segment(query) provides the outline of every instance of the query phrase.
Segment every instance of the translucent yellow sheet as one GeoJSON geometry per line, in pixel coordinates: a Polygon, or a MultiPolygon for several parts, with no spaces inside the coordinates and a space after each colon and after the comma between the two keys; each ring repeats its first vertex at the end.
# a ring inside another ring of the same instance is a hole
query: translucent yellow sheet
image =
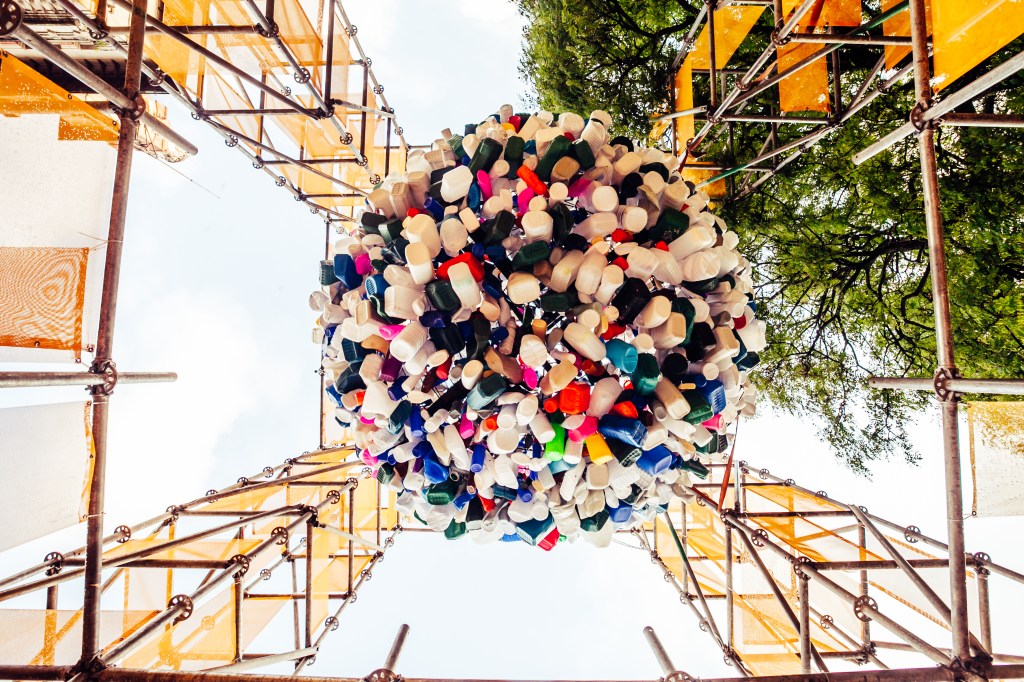
{"type": "Polygon", "coordinates": [[[933,88],[937,92],[945,88],[1024,32],[1024,3],[1019,0],[984,0],[972,2],[961,0],[933,0],[931,13],[934,56],[933,88]]]}

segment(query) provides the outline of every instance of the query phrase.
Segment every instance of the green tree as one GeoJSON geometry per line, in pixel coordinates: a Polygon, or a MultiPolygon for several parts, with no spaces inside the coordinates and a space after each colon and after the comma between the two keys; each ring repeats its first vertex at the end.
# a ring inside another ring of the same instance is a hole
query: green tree
{"type": "MultiPolygon", "coordinates": [[[[895,456],[917,458],[905,427],[926,402],[921,396],[866,388],[868,375],[931,376],[935,366],[935,342],[917,142],[912,136],[859,167],[849,157],[905,121],[915,99],[909,79],[882,95],[744,199],[725,203],[721,214],[742,235],[745,253],[756,264],[761,316],[768,322],[770,343],[755,379],[775,406],[818,421],[823,437],[849,467],[866,474],[872,460],[895,456]]],[[[1024,167],[1024,134],[1012,129],[941,128],[937,136],[940,180],[958,365],[966,376],[1024,376],[1024,189],[1018,180],[1024,167]]],[[[667,110],[672,64],[696,11],[685,2],[518,0],[520,9],[530,22],[521,68],[537,89],[539,105],[552,110],[605,108],[635,137],[647,137],[651,112],[667,110]],[[631,25],[617,21],[620,11],[635,17],[631,25]]],[[[723,134],[700,149],[706,157],[727,163],[757,157],[767,130],[763,124],[735,124],[731,151],[723,134]]],[[[1024,114],[1023,79],[1017,76],[960,108],[964,111],[1024,114]]],[[[843,95],[849,103],[878,52],[843,60],[843,95]]],[[[767,13],[729,65],[747,65],[765,47],[770,26],[767,13]]],[[[772,88],[750,102],[745,113],[769,113],[778,95],[772,88]]],[[[780,126],[779,141],[783,144],[813,129],[805,126],[780,126]]],[[[1000,53],[1011,56],[1024,47],[1020,40],[1000,53]]],[[[695,99],[702,98],[707,78],[698,79],[695,99]]]]}

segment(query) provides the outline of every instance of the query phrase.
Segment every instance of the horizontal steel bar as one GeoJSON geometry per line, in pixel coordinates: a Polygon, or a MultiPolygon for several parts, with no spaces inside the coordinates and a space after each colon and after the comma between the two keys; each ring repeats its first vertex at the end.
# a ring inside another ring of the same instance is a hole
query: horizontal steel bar
{"type": "Polygon", "coordinates": [[[25,665],[0,664],[0,679],[7,680],[65,680],[70,673],[72,666],[25,665]]]}
{"type": "Polygon", "coordinates": [[[218,667],[207,669],[211,672],[230,672],[234,673],[251,670],[269,665],[315,656],[320,647],[308,647],[285,653],[256,656],[244,656],[242,661],[218,667]]]}
{"type": "Polygon", "coordinates": [[[848,516],[853,513],[848,510],[810,510],[806,511],[785,511],[763,512],[750,512],[738,514],[738,516],[749,518],[788,518],[821,517],[848,516]]]}
{"type": "MultiPolygon", "coordinates": [[[[957,393],[975,393],[997,395],[1024,395],[1024,379],[990,379],[968,378],[953,378],[945,381],[946,388],[957,393]]],[[[935,391],[934,379],[926,378],[873,377],[868,380],[869,385],[875,388],[887,388],[931,392],[935,391]]]]}
{"type": "MultiPolygon", "coordinates": [[[[719,171],[730,170],[732,167],[719,164],[705,164],[690,163],[681,165],[681,169],[713,171],[719,171]]],[[[769,167],[763,167],[748,166],[739,170],[746,172],[769,172],[773,169],[769,167]]]]}
{"type": "Polygon", "coordinates": [[[911,37],[827,34],[807,33],[792,33],[787,38],[793,42],[804,43],[837,44],[848,45],[864,44],[884,46],[891,45],[911,46],[911,37]]]}
{"type": "Polygon", "coordinates": [[[286,108],[256,108],[252,109],[208,109],[203,112],[211,116],[275,116],[298,115],[308,116],[313,114],[316,110],[309,110],[309,112],[298,111],[294,109],[286,108]]]}
{"type": "Polygon", "coordinates": [[[259,511],[251,510],[227,510],[221,509],[211,510],[203,509],[187,510],[179,510],[177,513],[184,516],[207,517],[241,517],[252,516],[260,513],[259,511]]]}
{"type": "MultiPolygon", "coordinates": [[[[169,23],[168,27],[187,34],[194,35],[227,34],[252,34],[257,33],[255,25],[170,25],[169,23]]],[[[128,26],[119,26],[115,27],[108,27],[107,32],[112,35],[120,35],[127,34],[128,30],[128,26]]]]}
{"type": "Polygon", "coordinates": [[[652,123],[667,121],[682,117],[699,114],[707,112],[708,108],[707,106],[698,106],[689,109],[673,112],[656,117],[652,119],[652,123]]]}
{"type": "MultiPolygon", "coordinates": [[[[305,599],[306,592],[284,593],[252,593],[248,592],[244,594],[245,599],[264,600],[294,600],[305,599]]],[[[348,592],[329,592],[319,596],[325,596],[329,599],[346,599],[350,596],[348,592]]],[[[296,554],[291,556],[295,558],[296,554]]]]}
{"type": "Polygon", "coordinates": [[[938,121],[939,125],[962,127],[1018,128],[1024,127],[1024,117],[998,114],[965,113],[951,112],[941,117],[938,121]]]}
{"type": "MultiPolygon", "coordinates": [[[[899,670],[872,670],[801,674],[760,676],[756,678],[761,682],[885,682],[889,681],[912,682],[933,682],[960,679],[960,676],[947,668],[933,666],[922,668],[911,668],[899,670]]],[[[99,682],[294,682],[295,676],[248,675],[184,671],[156,671],[121,668],[107,668],[94,677],[99,682]]],[[[994,665],[988,672],[991,679],[1024,679],[1024,665],[994,665]]],[[[518,682],[511,680],[418,678],[403,676],[404,682],[518,682]]],[[[364,682],[362,678],[322,677],[302,676],[303,682],[364,682]]],[[[747,678],[701,678],[703,682],[733,682],[747,678]]],[[[613,682],[655,682],[651,680],[616,680],[613,682]]],[[[581,682],[552,680],[551,682],[581,682]]],[[[590,682],[609,682],[613,681],[595,680],[590,682]]]]}
{"type": "MultiPolygon", "coordinates": [[[[0,388],[40,387],[51,386],[90,386],[101,385],[105,383],[104,375],[87,372],[0,372],[0,388]]],[[[173,372],[118,372],[117,377],[117,383],[132,384],[170,382],[176,381],[178,375],[173,372]]]]}
{"type": "MultiPolygon", "coordinates": [[[[301,159],[301,162],[309,165],[324,164],[347,163],[355,163],[358,161],[354,158],[336,158],[305,158],[301,159]]],[[[276,159],[272,160],[264,160],[264,165],[283,165],[291,163],[290,161],[276,159]]]]}
{"type": "MultiPolygon", "coordinates": [[[[147,568],[170,569],[216,569],[223,568],[230,562],[223,560],[197,559],[141,559],[119,564],[117,568],[147,568]]],[[[85,560],[83,556],[64,559],[64,566],[85,566],[85,560]]]]}
{"type": "MultiPolygon", "coordinates": [[[[842,570],[847,571],[862,570],[896,569],[900,567],[895,561],[887,560],[867,560],[861,561],[852,560],[848,561],[833,561],[811,562],[812,566],[821,570],[842,570]]],[[[921,559],[919,560],[909,560],[909,564],[914,568],[948,568],[948,559],[921,559]]]]}
{"type": "MultiPolygon", "coordinates": [[[[899,642],[891,642],[873,641],[874,648],[898,651],[915,651],[910,645],[899,642]]],[[[1024,663],[1024,656],[1020,655],[1001,654],[1000,653],[991,654],[994,661],[1001,663],[1024,663]]],[[[952,656],[951,650],[940,648],[940,650],[952,656]]]]}
{"type": "Polygon", "coordinates": [[[767,115],[741,114],[728,114],[720,117],[719,120],[725,122],[758,122],[782,124],[807,125],[826,125],[830,123],[830,119],[823,117],[804,117],[777,115],[773,116],[767,115]]]}
{"type": "Polygon", "coordinates": [[[373,114],[385,118],[396,118],[393,113],[376,108],[366,106],[339,99],[331,99],[330,104],[337,106],[341,106],[347,109],[350,109],[365,113],[373,114]]]}

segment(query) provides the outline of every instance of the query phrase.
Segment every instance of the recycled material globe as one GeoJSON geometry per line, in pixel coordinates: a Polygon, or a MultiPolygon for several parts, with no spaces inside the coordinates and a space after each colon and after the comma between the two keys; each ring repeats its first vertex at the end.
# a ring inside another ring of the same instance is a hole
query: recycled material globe
{"type": "Polygon", "coordinates": [[[355,447],[381,483],[397,492],[397,509],[452,539],[467,535],[478,541],[521,541],[550,551],[562,538],[609,546],[614,532],[650,521],[675,498],[692,499],[691,481],[708,477],[708,463],[726,458],[731,436],[726,432],[739,415],[753,415],[756,393],[747,377],[765,344],[763,321],[757,320],[749,262],[736,251],[738,236],[708,210],[708,196],[680,177],[677,157],[613,136],[606,112],[516,114],[507,104],[490,116],[409,155],[406,173],[387,177],[370,195],[355,231],[336,242],[334,259],[321,264],[321,289],[312,295],[336,419],[352,429],[355,447]]]}

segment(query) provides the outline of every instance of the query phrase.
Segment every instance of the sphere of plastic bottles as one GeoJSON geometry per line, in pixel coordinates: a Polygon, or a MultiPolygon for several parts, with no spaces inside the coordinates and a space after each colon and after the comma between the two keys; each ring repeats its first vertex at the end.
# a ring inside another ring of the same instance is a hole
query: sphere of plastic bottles
{"type": "Polygon", "coordinates": [[[411,151],[404,173],[390,175],[372,191],[354,229],[334,244],[335,257],[321,264],[321,289],[311,295],[335,419],[352,430],[355,448],[382,485],[396,492],[399,511],[452,538],[468,535],[479,541],[521,541],[550,550],[561,539],[582,539],[607,547],[615,530],[646,523],[677,499],[692,500],[692,480],[708,477],[708,464],[726,458],[737,417],[753,414],[756,394],[747,377],[765,343],[763,322],[757,320],[749,262],[736,251],[739,236],[709,210],[709,196],[681,177],[677,157],[614,135],[606,112],[517,114],[507,105],[457,134],[446,131],[428,150],[411,151]]]}

